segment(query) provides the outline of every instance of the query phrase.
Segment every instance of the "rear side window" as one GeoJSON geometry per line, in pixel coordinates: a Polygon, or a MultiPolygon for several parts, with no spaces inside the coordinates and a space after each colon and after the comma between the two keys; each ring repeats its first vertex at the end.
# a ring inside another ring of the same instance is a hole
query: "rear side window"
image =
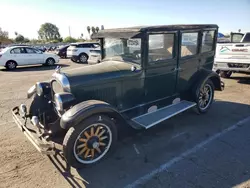
{"type": "Polygon", "coordinates": [[[201,51],[202,53],[204,52],[208,52],[213,50],[213,43],[214,39],[215,31],[205,31],[203,32],[202,43],[202,47],[201,51]]]}
{"type": "Polygon", "coordinates": [[[26,53],[25,49],[23,48],[15,48],[11,50],[10,53],[13,54],[19,54],[26,53]]]}
{"type": "Polygon", "coordinates": [[[244,38],[242,42],[246,43],[244,42],[250,42],[250,33],[247,33],[244,38]]]}
{"type": "Polygon", "coordinates": [[[181,57],[183,57],[195,55],[197,54],[198,38],[198,32],[191,32],[189,33],[182,33],[181,50],[181,57]]]}

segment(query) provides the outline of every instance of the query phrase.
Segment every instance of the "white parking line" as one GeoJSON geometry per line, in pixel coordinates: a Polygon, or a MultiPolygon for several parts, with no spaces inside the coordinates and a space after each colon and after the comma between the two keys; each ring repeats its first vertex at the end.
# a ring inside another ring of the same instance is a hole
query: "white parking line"
{"type": "Polygon", "coordinates": [[[200,149],[204,146],[208,144],[218,138],[222,136],[230,131],[237,129],[239,126],[249,121],[250,121],[250,116],[240,121],[226,129],[221,132],[216,134],[212,136],[208,139],[198,144],[191,149],[186,151],[180,155],[167,162],[163,164],[158,168],[147,174],[141,177],[132,183],[124,187],[127,188],[132,188],[137,186],[143,184],[149,180],[154,176],[159,173],[166,171],[174,164],[181,161],[182,160],[189,155],[196,152],[196,151],[200,149]]]}

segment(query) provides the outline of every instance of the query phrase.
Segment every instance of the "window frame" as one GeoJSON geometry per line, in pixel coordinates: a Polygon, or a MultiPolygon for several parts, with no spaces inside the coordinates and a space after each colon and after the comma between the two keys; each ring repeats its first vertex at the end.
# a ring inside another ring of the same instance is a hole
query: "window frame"
{"type": "Polygon", "coordinates": [[[180,33],[179,51],[179,58],[181,59],[185,59],[194,58],[192,57],[196,56],[200,54],[200,50],[201,42],[200,43],[201,32],[204,31],[200,29],[196,29],[194,30],[181,30],[180,33]],[[182,35],[185,33],[195,33],[199,34],[197,36],[197,41],[196,54],[184,56],[184,57],[181,56],[182,48],[182,35]]]}
{"type": "Polygon", "coordinates": [[[217,31],[216,33],[217,29],[215,28],[209,28],[201,30],[201,36],[200,49],[199,49],[201,54],[213,52],[211,51],[215,51],[216,45],[215,41],[217,38],[217,31]],[[214,31],[214,35],[212,49],[210,51],[202,52],[202,44],[203,40],[202,42],[203,37],[203,33],[206,31],[214,31]]]}
{"type": "Polygon", "coordinates": [[[166,65],[170,60],[171,62],[177,60],[177,50],[178,44],[177,46],[178,36],[178,31],[158,31],[156,32],[148,32],[147,35],[147,50],[146,54],[147,52],[146,61],[146,67],[154,67],[166,65]],[[172,34],[174,35],[173,39],[174,37],[172,52],[172,57],[171,59],[167,59],[156,61],[154,61],[158,63],[153,63],[155,64],[149,62],[149,36],[151,35],[155,35],[159,34],[157,35],[161,34],[165,35],[166,34],[172,34]]]}

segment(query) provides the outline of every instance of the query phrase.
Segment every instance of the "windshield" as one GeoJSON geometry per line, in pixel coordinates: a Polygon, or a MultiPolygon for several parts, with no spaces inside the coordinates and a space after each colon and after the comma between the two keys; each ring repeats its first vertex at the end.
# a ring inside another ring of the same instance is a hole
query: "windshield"
{"type": "Polygon", "coordinates": [[[104,60],[107,59],[119,60],[120,59],[124,61],[132,62],[137,64],[141,64],[141,39],[138,38],[134,39],[125,39],[109,38],[105,38],[104,41],[103,51],[104,53],[104,60]]]}

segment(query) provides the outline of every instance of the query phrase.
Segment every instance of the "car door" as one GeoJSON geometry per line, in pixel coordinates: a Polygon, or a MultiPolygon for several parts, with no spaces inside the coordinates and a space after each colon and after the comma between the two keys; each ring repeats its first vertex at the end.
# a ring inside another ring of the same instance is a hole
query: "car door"
{"type": "Polygon", "coordinates": [[[36,49],[26,47],[25,49],[28,56],[27,59],[28,59],[27,64],[39,64],[44,63],[43,60],[43,54],[38,52],[38,50],[34,50],[36,49]]]}
{"type": "Polygon", "coordinates": [[[180,53],[179,54],[178,81],[177,88],[178,92],[181,92],[186,90],[189,86],[190,81],[193,75],[198,71],[200,62],[199,49],[199,39],[200,35],[199,34],[199,30],[192,30],[190,31],[182,31],[180,32],[179,49],[180,53]]]}
{"type": "Polygon", "coordinates": [[[23,48],[25,47],[15,47],[17,48],[13,48],[10,52],[10,59],[16,61],[18,65],[25,65],[27,61],[28,57],[25,49],[23,48]]]}
{"type": "Polygon", "coordinates": [[[170,97],[175,94],[177,74],[177,63],[178,59],[176,55],[178,32],[163,32],[161,33],[149,33],[148,38],[148,61],[145,72],[145,102],[150,102],[155,100],[159,100],[170,97]]]}

